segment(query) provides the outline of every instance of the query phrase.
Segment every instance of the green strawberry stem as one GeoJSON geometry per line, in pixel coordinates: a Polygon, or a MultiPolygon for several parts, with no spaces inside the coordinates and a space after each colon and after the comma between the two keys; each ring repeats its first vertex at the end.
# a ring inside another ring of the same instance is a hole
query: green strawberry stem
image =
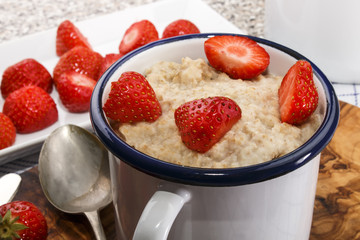
{"type": "Polygon", "coordinates": [[[12,218],[11,212],[9,209],[3,217],[0,214],[0,239],[3,240],[12,240],[15,236],[15,238],[20,239],[20,237],[17,232],[29,228],[23,224],[19,223],[17,223],[17,221],[19,218],[18,216],[14,218],[12,218]]]}

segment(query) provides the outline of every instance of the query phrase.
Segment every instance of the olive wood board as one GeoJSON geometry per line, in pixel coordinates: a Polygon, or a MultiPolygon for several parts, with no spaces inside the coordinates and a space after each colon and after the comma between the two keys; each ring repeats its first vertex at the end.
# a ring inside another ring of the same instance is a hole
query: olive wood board
{"type": "MultiPolygon", "coordinates": [[[[339,239],[360,239],[360,108],[340,101],[341,112],[339,125],[332,140],[322,153],[318,181],[310,239],[312,240],[339,239]]],[[[48,224],[48,240],[59,239],[95,239],[90,224],[83,214],[74,215],[61,212],[52,206],[47,200],[42,191],[39,180],[37,167],[35,167],[21,174],[23,179],[14,200],[25,200],[30,201],[39,207],[44,214],[48,224]]],[[[116,239],[114,219],[114,209],[111,204],[100,211],[100,215],[107,239],[116,239]]]]}

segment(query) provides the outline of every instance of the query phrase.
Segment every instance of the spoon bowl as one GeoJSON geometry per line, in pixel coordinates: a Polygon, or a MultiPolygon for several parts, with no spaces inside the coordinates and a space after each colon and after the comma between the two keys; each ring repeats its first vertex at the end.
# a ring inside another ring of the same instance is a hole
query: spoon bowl
{"type": "Polygon", "coordinates": [[[94,230],[95,235],[97,239],[105,239],[105,235],[101,223],[98,212],[102,208],[109,204],[112,200],[111,191],[111,184],[109,167],[108,152],[101,142],[92,134],[84,129],[74,125],[65,125],[53,131],[46,139],[42,147],[39,158],[39,179],[44,193],[50,203],[63,212],[74,214],[83,213],[87,216],[94,230]]]}

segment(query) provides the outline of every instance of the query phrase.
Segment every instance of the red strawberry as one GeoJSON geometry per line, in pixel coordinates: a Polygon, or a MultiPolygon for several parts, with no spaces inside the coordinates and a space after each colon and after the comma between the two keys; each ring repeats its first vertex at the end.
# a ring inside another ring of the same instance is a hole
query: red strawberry
{"type": "Polygon", "coordinates": [[[100,78],[107,69],[115,62],[123,56],[124,55],[120,54],[110,53],[105,55],[104,60],[101,66],[100,65],[99,75],[97,79],[101,79],[100,78]]]}
{"type": "Polygon", "coordinates": [[[153,23],[148,20],[143,20],[133,24],[127,29],[119,46],[119,50],[120,54],[125,54],[135,49],[153,41],[155,41],[159,39],[157,30],[153,23]]]}
{"type": "Polygon", "coordinates": [[[48,228],[46,220],[44,216],[40,210],[33,204],[29,202],[25,201],[14,201],[0,206],[0,239],[29,239],[46,240],[48,233],[48,228]]]}
{"type": "Polygon", "coordinates": [[[178,128],[183,142],[190,149],[202,153],[206,152],[224,136],[241,117],[241,110],[237,103],[230,99],[225,97],[220,97],[212,97],[190,101],[182,105],[176,109],[174,115],[176,124],[178,128]]]}
{"type": "Polygon", "coordinates": [[[284,77],[282,81],[281,85],[278,91],[281,120],[282,122],[286,122],[290,124],[300,124],[304,122],[316,109],[318,104],[318,93],[315,85],[313,79],[313,74],[311,64],[308,62],[303,60],[299,60],[289,69],[287,73],[284,77]]]}
{"type": "Polygon", "coordinates": [[[157,120],[162,113],[160,104],[156,97],[155,93],[151,86],[144,76],[135,72],[125,72],[120,77],[117,82],[112,82],[111,89],[109,96],[103,108],[104,111],[107,117],[124,123],[128,123],[144,121],[151,122],[157,120]]]}
{"type": "Polygon", "coordinates": [[[22,87],[30,85],[34,85],[38,86],[42,88],[50,94],[52,90],[52,78],[50,74],[44,66],[34,59],[28,58],[30,59],[25,59],[15,64],[8,67],[4,72],[2,77],[1,86],[1,92],[3,97],[5,98],[12,92],[22,87]]]}
{"type": "Polygon", "coordinates": [[[82,46],[91,49],[93,49],[87,40],[80,31],[71,21],[67,20],[65,20],[58,26],[56,38],[56,54],[59,56],[63,55],[66,52],[76,46],[82,46]]]}
{"type": "Polygon", "coordinates": [[[16,134],[16,130],[14,125],[9,117],[8,117],[4,114],[0,112],[0,150],[10,146],[15,142],[16,134]]]}
{"type": "Polygon", "coordinates": [[[245,79],[251,79],[259,75],[266,70],[267,66],[269,65],[270,59],[269,55],[264,48],[254,41],[246,37],[225,35],[223,36],[217,36],[207,39],[204,44],[205,53],[210,64],[212,66],[217,70],[227,73],[231,78],[238,79],[238,78],[245,79]]]}
{"type": "Polygon", "coordinates": [[[89,110],[90,104],[91,95],[94,88],[97,82],[91,78],[87,77],[86,75],[75,72],[71,72],[66,72],[61,75],[58,80],[57,88],[61,102],[66,107],[69,112],[84,112],[89,110]]]}
{"type": "Polygon", "coordinates": [[[188,20],[183,19],[179,19],[169,24],[164,30],[162,36],[162,38],[167,38],[176,36],[181,35],[191,34],[200,33],[200,32],[196,25],[190,21],[188,20]]]}
{"type": "Polygon", "coordinates": [[[57,64],[54,69],[53,74],[54,82],[56,87],[58,79],[62,73],[69,71],[73,71],[78,72],[84,74],[93,79],[97,79],[99,73],[100,67],[103,61],[103,57],[100,54],[82,46],[78,46],[73,48],[61,56],[57,64]]]}
{"type": "Polygon", "coordinates": [[[15,126],[18,133],[29,133],[37,131],[45,128],[51,125],[58,120],[58,112],[54,101],[49,94],[42,89],[36,86],[28,86],[17,90],[11,93],[6,99],[3,108],[3,113],[7,115],[11,119],[15,126]]]}

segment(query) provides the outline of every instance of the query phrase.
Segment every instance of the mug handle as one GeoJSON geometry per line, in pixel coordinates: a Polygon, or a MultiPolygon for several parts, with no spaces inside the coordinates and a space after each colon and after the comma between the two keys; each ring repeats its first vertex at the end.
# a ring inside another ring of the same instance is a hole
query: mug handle
{"type": "Polygon", "coordinates": [[[178,193],[174,193],[165,191],[156,191],[148,202],[143,211],[136,228],[133,236],[133,240],[141,240],[145,239],[160,240],[166,240],[169,233],[172,225],[175,219],[185,203],[190,199],[190,194],[186,191],[179,191],[178,193]]]}

